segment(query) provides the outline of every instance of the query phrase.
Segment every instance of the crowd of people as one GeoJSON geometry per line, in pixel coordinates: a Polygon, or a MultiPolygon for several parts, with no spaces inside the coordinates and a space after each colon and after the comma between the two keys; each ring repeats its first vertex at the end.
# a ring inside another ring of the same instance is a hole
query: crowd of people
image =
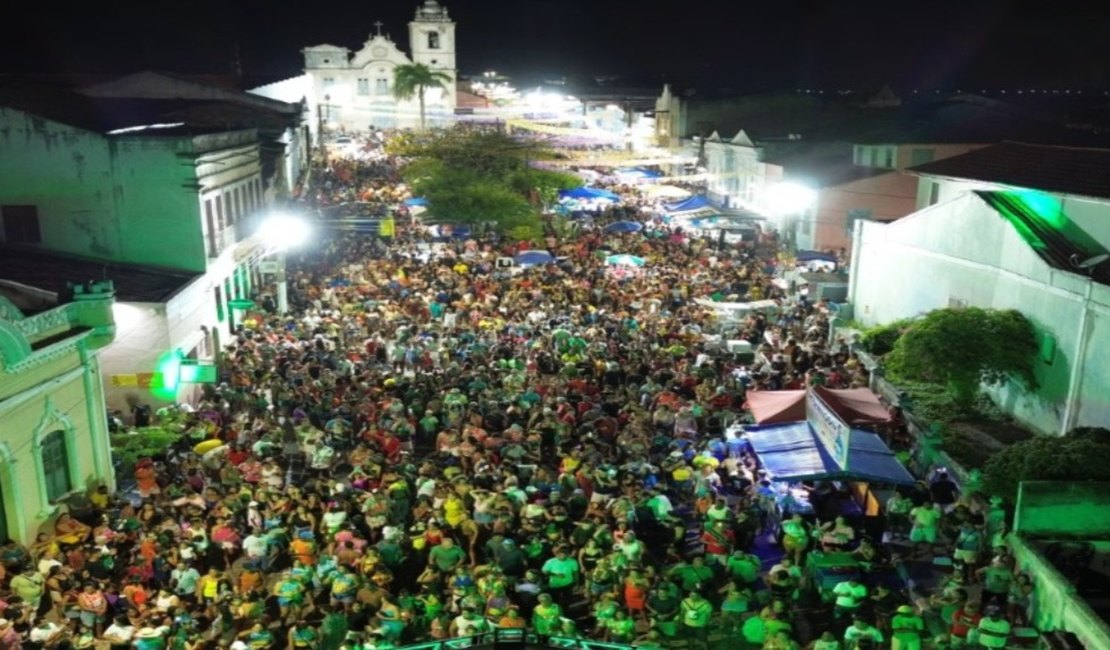
{"type": "MultiPolygon", "coordinates": [[[[224,383],[208,387],[199,404],[160,411],[155,419],[188,433],[164,455],[139,462],[133,501],[94,492],[89,513],[64,514],[31,548],[5,547],[0,649],[47,648],[320,650],[382,648],[504,629],[521,629],[566,646],[583,637],[648,648],[672,645],[824,650],[946,648],[966,644],[1003,648],[1009,624],[1025,621],[1031,586],[989,539],[1005,521],[974,510],[947,476],[892,497],[887,535],[869,539],[861,526],[822,509],[838,492],[832,485],[811,485],[817,519],[779,510],[754,455],[727,448],[721,435],[731,423],[745,421],[745,393],[803,386],[866,386],[866,371],[844,341],[830,340],[827,306],[794,296],[773,280],[782,262],[773,237],[721,247],[666,226],[621,236],[590,227],[554,244],[561,261],[524,270],[497,265],[526,245],[489,236],[434,243],[414,224],[391,238],[322,232],[315,248],[290,264],[290,314],[254,313],[224,355],[224,383]],[[914,602],[878,574],[893,562],[884,543],[906,535],[925,553],[932,544],[952,543],[960,565],[930,602],[914,602]],[[707,336],[724,326],[694,299],[775,299],[781,308],[732,323],[727,337],[752,341],[757,361],[741,360],[707,336]],[[850,552],[869,570],[835,586],[827,603],[818,596],[806,568],[807,555],[831,550],[850,552]],[[603,258],[625,252],[647,260],[639,272],[614,275],[603,258]],[[931,610],[950,623],[950,633],[934,639],[921,615],[931,610]]],[[[318,170],[307,201],[320,206],[359,200],[392,210],[406,197],[394,159],[370,156],[318,170]]]]}

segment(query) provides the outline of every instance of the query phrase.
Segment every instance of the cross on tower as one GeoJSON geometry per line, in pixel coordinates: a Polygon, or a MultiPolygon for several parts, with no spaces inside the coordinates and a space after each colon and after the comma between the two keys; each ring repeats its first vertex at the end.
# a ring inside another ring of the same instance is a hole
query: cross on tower
{"type": "Polygon", "coordinates": [[[382,35],[381,28],[383,24],[381,21],[375,21],[377,22],[373,23],[376,28],[377,36],[381,36],[382,35]]]}

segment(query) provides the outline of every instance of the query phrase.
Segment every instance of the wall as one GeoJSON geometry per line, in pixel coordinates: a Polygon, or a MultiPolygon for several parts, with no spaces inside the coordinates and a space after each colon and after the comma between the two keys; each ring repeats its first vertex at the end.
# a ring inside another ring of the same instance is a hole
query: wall
{"type": "Polygon", "coordinates": [[[851,245],[851,229],[848,224],[848,212],[855,209],[870,209],[872,220],[886,222],[901,218],[914,211],[917,186],[917,178],[897,172],[892,172],[853,181],[841,185],[819,189],[815,217],[813,245],[816,250],[832,250],[849,249],[851,245]]]}
{"type": "Polygon", "coordinates": [[[920,315],[958,300],[984,308],[1017,309],[1033,322],[1038,331],[1056,337],[1056,352],[1050,363],[1037,362],[1035,369],[1040,388],[1032,394],[1012,385],[991,392],[1001,407],[1036,430],[1058,434],[1064,426],[1101,425],[1110,419],[1107,391],[1110,387],[1110,369],[1098,361],[1110,356],[1110,287],[1094,284],[1081,276],[1049,268],[1005,221],[976,196],[967,193],[888,225],[871,222],[861,224],[854,262],[851,296],[855,318],[869,325],[920,315]],[[1070,423],[1065,419],[1067,403],[1074,404],[1070,423]]]}
{"type": "Polygon", "coordinates": [[[192,144],[188,138],[134,138],[114,138],[111,145],[113,153],[113,178],[112,195],[121,230],[121,251],[117,261],[201,272],[205,269],[206,263],[200,213],[197,201],[197,176],[192,161],[192,144]]]}
{"type": "Polygon", "coordinates": [[[125,415],[130,413],[130,399],[149,404],[152,400],[150,390],[133,387],[118,387],[113,385],[112,376],[157,371],[158,356],[171,349],[166,322],[165,305],[156,303],[117,302],[114,308],[117,336],[115,341],[101,352],[101,365],[108,408],[121,410],[125,415]]]}
{"type": "Polygon", "coordinates": [[[1110,648],[1110,627],[1076,594],[1074,586],[1062,575],[1028,542],[1018,534],[1011,534],[1008,539],[1009,545],[1013,549],[1018,569],[1030,575],[1034,584],[1034,623],[1040,631],[1064,630],[1075,634],[1088,649],[1110,648]]]}
{"type": "Polygon", "coordinates": [[[1076,537],[1088,539],[1110,539],[1110,483],[1094,482],[1034,481],[1023,481],[1020,485],[1013,526],[1014,532],[1032,536],[1043,536],[1076,537]]]}
{"type": "MultiPolygon", "coordinates": [[[[101,135],[31,116],[23,112],[0,108],[0,204],[37,205],[42,240],[41,248],[92,258],[113,259],[122,254],[122,228],[115,216],[112,185],[112,161],[107,142],[101,135]]],[[[0,241],[5,236],[0,227],[0,241]]]]}

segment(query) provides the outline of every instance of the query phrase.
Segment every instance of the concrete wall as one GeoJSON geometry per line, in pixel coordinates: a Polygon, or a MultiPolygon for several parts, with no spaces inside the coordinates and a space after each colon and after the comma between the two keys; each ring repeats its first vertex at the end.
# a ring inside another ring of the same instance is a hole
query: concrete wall
{"type": "Polygon", "coordinates": [[[1075,587],[1027,541],[1017,534],[1011,534],[1008,539],[1016,560],[1018,569],[1030,575],[1034,584],[1033,622],[1040,631],[1064,630],[1075,634],[1086,648],[1095,649],[1110,648],[1110,628],[1076,593],[1075,587]]]}
{"type": "Polygon", "coordinates": [[[101,352],[101,365],[108,409],[120,409],[125,414],[129,414],[131,401],[151,403],[151,394],[149,390],[135,387],[117,387],[112,384],[112,376],[151,372],[156,372],[158,356],[171,349],[165,314],[165,305],[157,303],[137,303],[117,302],[114,309],[117,332],[116,340],[101,352]]]}
{"type": "Polygon", "coordinates": [[[1025,481],[1020,484],[1014,519],[1013,532],[1034,536],[1052,536],[1110,540],[1110,483],[1095,482],[1025,481]]]}
{"type": "Polygon", "coordinates": [[[850,249],[852,236],[848,223],[849,211],[857,209],[870,209],[872,220],[886,222],[901,218],[914,211],[918,181],[897,171],[854,181],[837,186],[820,189],[813,217],[813,248],[820,250],[850,249]]]}
{"type": "Polygon", "coordinates": [[[136,137],[112,139],[113,177],[112,196],[121,234],[121,249],[116,261],[202,272],[207,264],[201,229],[202,220],[197,200],[197,173],[192,161],[192,146],[189,139],[151,138],[136,137]]]}
{"type": "MultiPolygon", "coordinates": [[[[123,245],[120,224],[115,218],[112,182],[113,164],[107,141],[101,135],[31,116],[22,112],[0,107],[0,204],[36,205],[42,239],[41,248],[92,258],[112,259],[121,254],[123,245]]],[[[0,241],[5,236],[0,227],[0,241]]]]}
{"type": "Polygon", "coordinates": [[[972,306],[1019,310],[1034,323],[1039,332],[1056,338],[1056,352],[1050,362],[1037,361],[1035,369],[1040,389],[1030,394],[1014,384],[991,391],[996,400],[1008,412],[1040,432],[1055,433],[1076,426],[1101,426],[1110,420],[1110,370],[1100,360],[1110,356],[1110,289],[1077,275],[1049,268],[1005,221],[979,198],[966,193],[888,225],[871,222],[860,224],[850,295],[855,318],[869,325],[920,315],[959,302],[972,306]]]}

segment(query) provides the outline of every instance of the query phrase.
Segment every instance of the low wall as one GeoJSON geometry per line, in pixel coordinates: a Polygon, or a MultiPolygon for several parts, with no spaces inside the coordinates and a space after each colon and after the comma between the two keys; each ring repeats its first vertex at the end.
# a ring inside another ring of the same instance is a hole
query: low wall
{"type": "Polygon", "coordinates": [[[1030,576],[1034,584],[1033,623],[1042,632],[1061,630],[1073,633],[1089,649],[1110,649],[1110,628],[1087,604],[1076,592],[1075,587],[1046,559],[1028,542],[1015,532],[1007,538],[1016,559],[1018,568],[1030,576]]]}
{"type": "Polygon", "coordinates": [[[1077,537],[1083,539],[1110,539],[1110,483],[1101,482],[1031,481],[1024,481],[1020,484],[1014,519],[1013,531],[1032,536],[1077,537]]]}

